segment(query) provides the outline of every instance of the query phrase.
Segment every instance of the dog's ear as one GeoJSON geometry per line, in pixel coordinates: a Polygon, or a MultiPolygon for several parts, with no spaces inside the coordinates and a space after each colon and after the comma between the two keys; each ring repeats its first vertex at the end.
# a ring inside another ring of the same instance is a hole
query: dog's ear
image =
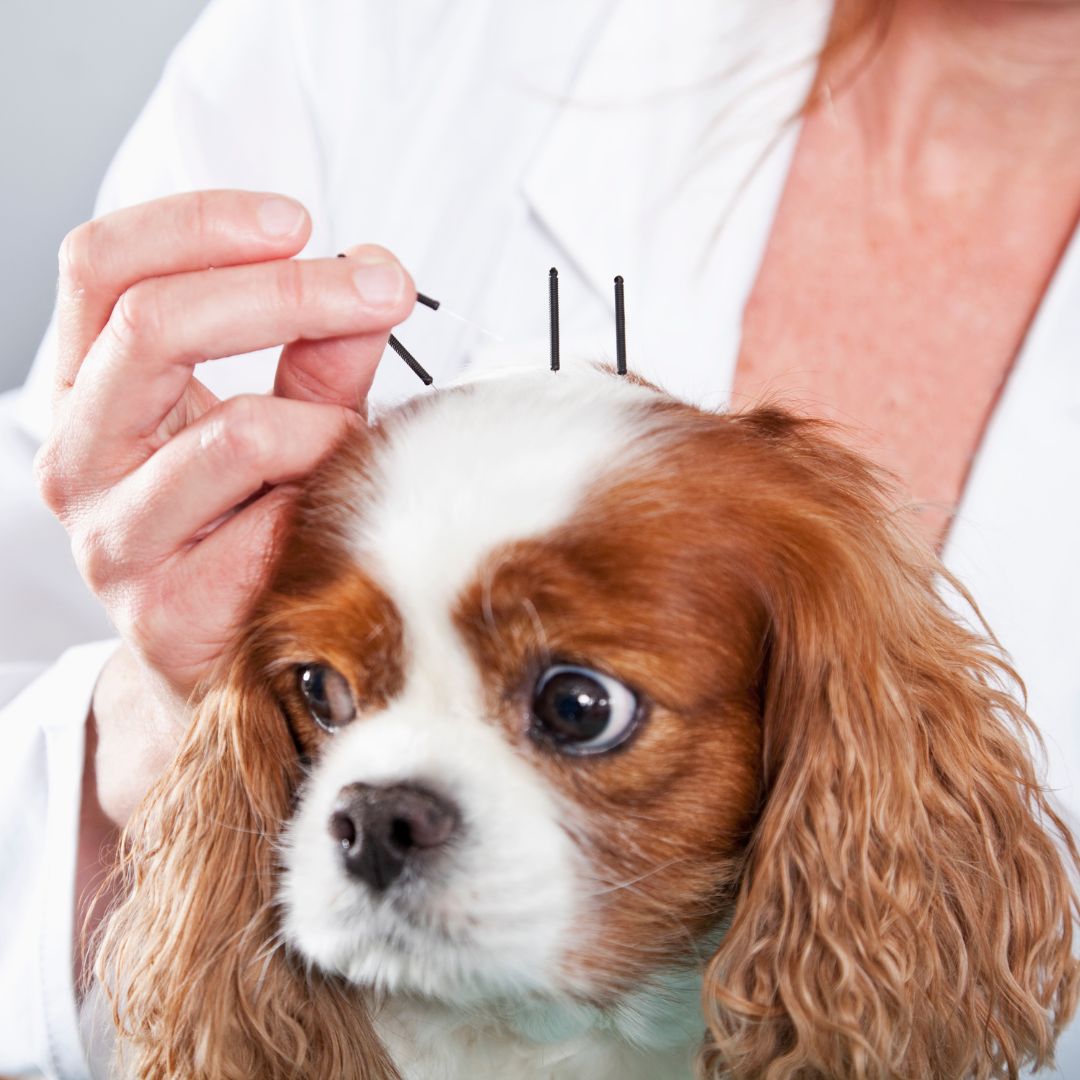
{"type": "Polygon", "coordinates": [[[285,721],[271,694],[236,661],[199,705],[190,730],[174,762],[147,797],[125,830],[117,894],[124,898],[105,923],[97,954],[97,975],[112,1004],[122,1076],[176,1080],[240,1080],[318,1076],[376,1080],[397,1076],[375,1035],[359,992],[302,966],[284,950],[275,903],[278,837],[291,809],[301,766],[285,721]]]}
{"type": "Polygon", "coordinates": [[[769,440],[798,443],[790,452],[808,471],[783,497],[791,516],[779,525],[771,569],[761,582],[772,625],[762,675],[764,797],[731,926],[708,968],[704,1000],[709,1033],[703,1054],[706,1075],[780,1078],[1016,1077],[1023,1063],[1050,1063],[1056,1036],[1076,1005],[1080,975],[1073,948],[1077,848],[1040,787],[1027,742],[1038,735],[1011,691],[1022,688],[994,645],[961,625],[939,597],[937,560],[905,535],[885,508],[877,481],[855,456],[816,444],[818,435],[775,429],[775,419],[762,421],[769,440]]]}

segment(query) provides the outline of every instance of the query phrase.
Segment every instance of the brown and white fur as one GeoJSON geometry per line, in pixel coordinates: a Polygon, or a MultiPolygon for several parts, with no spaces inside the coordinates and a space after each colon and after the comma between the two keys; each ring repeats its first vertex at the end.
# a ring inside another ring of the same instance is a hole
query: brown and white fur
{"type": "Polygon", "coordinates": [[[675,1078],[1006,1077],[1052,1058],[1055,1036],[1077,1003],[1075,846],[1038,785],[1014,675],[991,642],[963,625],[939,598],[940,565],[907,531],[879,476],[817,424],[770,408],[716,416],[677,402],[650,386],[592,368],[486,378],[411,402],[342,445],[305,487],[267,591],[198,707],[189,737],[125,834],[124,895],[99,944],[98,977],[112,999],[121,1075],[180,1078],[675,1078]],[[600,736],[542,696],[583,670],[600,681],[600,736]],[[331,686],[332,734],[315,722],[331,686]]]}

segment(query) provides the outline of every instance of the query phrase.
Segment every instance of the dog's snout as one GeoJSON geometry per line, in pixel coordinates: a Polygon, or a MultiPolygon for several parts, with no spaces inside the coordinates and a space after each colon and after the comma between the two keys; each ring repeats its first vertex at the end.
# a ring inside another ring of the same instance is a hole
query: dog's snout
{"type": "Polygon", "coordinates": [[[422,786],[410,784],[383,786],[355,783],[341,789],[329,822],[329,833],[341,845],[343,866],[348,874],[363,881],[374,890],[382,891],[397,879],[407,864],[419,862],[428,854],[444,846],[459,829],[460,815],[456,807],[446,799],[422,786]]]}

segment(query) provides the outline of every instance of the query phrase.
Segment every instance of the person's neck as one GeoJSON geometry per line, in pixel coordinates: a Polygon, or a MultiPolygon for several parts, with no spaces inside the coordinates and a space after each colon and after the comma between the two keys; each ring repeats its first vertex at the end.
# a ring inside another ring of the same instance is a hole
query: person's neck
{"type": "Polygon", "coordinates": [[[1080,179],[1076,150],[1080,127],[1080,0],[898,0],[886,33],[875,46],[860,42],[837,60],[836,70],[824,73],[837,100],[832,106],[853,116],[873,160],[881,164],[879,182],[948,195],[960,184],[969,185],[974,196],[983,185],[993,185],[996,173],[1064,169],[1073,178],[1080,179]]]}

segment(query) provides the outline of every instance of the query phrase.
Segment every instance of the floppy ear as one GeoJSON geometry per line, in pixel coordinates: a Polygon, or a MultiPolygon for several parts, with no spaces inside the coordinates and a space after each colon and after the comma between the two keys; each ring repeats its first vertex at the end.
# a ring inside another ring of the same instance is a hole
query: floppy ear
{"type": "Polygon", "coordinates": [[[397,1076],[373,1032],[362,998],[344,984],[303,968],[284,951],[275,906],[278,837],[291,809],[300,769],[291,736],[274,699],[235,661],[228,675],[203,699],[178,756],[144,801],[125,831],[118,894],[125,897],[107,921],[98,950],[97,975],[112,1003],[122,1075],[159,1080],[239,1080],[325,1076],[377,1080],[397,1076]]]}
{"type": "Polygon", "coordinates": [[[885,510],[875,478],[855,457],[833,448],[818,454],[811,436],[799,436],[798,456],[812,471],[784,499],[806,511],[781,523],[761,586],[773,625],[763,673],[764,795],[732,923],[708,969],[704,1000],[709,1033],[703,1056],[706,1075],[770,1078],[1016,1077],[1023,1063],[1051,1063],[1055,1038],[1078,1002],[1078,963],[1072,952],[1077,849],[1040,787],[1026,741],[1038,735],[1011,692],[1022,687],[993,644],[962,626],[937,595],[937,560],[905,537],[885,510]],[[827,492],[812,476],[836,479],[827,492]]]}

